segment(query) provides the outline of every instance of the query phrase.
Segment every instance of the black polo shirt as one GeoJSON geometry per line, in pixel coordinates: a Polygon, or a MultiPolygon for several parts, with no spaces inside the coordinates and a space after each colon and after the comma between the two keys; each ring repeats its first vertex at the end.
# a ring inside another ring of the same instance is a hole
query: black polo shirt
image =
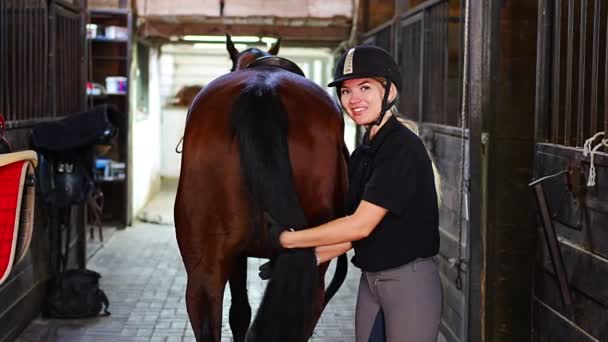
{"type": "Polygon", "coordinates": [[[348,210],[352,214],[362,199],[389,210],[386,215],[368,237],[353,243],[355,253],[352,262],[364,271],[375,272],[397,267],[410,262],[417,258],[434,256],[438,253],[439,245],[438,218],[438,208],[431,160],[423,143],[418,136],[400,123],[395,117],[392,117],[378,130],[373,139],[369,141],[369,132],[365,134],[363,142],[352,154],[349,164],[349,174],[350,184],[348,210]]]}

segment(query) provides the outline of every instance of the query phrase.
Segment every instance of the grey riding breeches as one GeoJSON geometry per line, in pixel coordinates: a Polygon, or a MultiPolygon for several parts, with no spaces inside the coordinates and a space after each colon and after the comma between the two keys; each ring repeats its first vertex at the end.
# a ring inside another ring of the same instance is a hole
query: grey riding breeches
{"type": "Polygon", "coordinates": [[[383,342],[380,336],[384,335],[387,342],[437,342],[442,309],[442,288],[436,261],[432,258],[423,258],[395,268],[379,272],[362,272],[357,301],[355,326],[356,342],[383,342]],[[384,334],[378,333],[378,323],[384,321],[384,334]]]}

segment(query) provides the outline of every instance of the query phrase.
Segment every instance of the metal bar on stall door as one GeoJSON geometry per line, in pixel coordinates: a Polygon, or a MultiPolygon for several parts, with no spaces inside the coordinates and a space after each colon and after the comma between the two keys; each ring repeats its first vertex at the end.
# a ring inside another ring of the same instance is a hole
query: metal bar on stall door
{"type": "Polygon", "coordinates": [[[54,84],[57,85],[55,96],[55,108],[57,117],[65,114],[63,111],[65,100],[65,87],[69,79],[65,74],[65,62],[68,57],[68,52],[64,50],[65,44],[65,38],[68,33],[64,25],[65,21],[62,12],[59,7],[55,7],[55,24],[56,30],[55,35],[56,39],[55,50],[55,73],[54,71],[55,79],[54,84]]]}
{"type": "Polygon", "coordinates": [[[82,70],[82,56],[84,45],[84,37],[81,33],[81,26],[80,15],[74,18],[73,24],[74,40],[80,43],[76,46],[80,47],[78,49],[74,49],[74,64],[78,66],[77,70],[74,74],[74,82],[73,86],[75,95],[77,100],[74,105],[71,111],[79,112],[83,109],[82,104],[83,103],[81,95],[83,92],[83,85],[81,84],[82,70]]]}
{"type": "Polygon", "coordinates": [[[56,8],[53,4],[48,7],[48,16],[49,20],[48,25],[48,34],[49,40],[48,44],[49,64],[47,87],[48,95],[48,112],[50,116],[55,117],[57,116],[56,105],[56,97],[57,91],[56,87],[57,83],[56,80],[56,65],[57,39],[56,30],[57,13],[56,8]]]}
{"type": "Polygon", "coordinates": [[[39,12],[37,18],[36,33],[37,31],[37,49],[42,53],[37,54],[36,65],[37,74],[42,80],[42,82],[37,82],[36,87],[36,116],[40,116],[41,114],[46,112],[44,104],[45,94],[44,89],[46,85],[45,77],[47,62],[46,56],[48,55],[45,47],[46,25],[46,17],[45,4],[39,2],[39,12]]]}
{"type": "Polygon", "coordinates": [[[567,44],[566,88],[565,100],[564,125],[564,137],[563,144],[569,146],[570,144],[570,133],[571,129],[570,127],[572,111],[572,106],[573,70],[574,30],[574,0],[568,0],[568,11],[567,44]]]}
{"type": "MultiPolygon", "coordinates": [[[[80,93],[82,88],[79,81],[81,74],[80,62],[81,62],[80,54],[82,51],[81,45],[78,45],[79,49],[74,49],[73,54],[74,59],[73,60],[74,65],[78,66],[77,71],[73,73],[73,82],[72,86],[73,90],[73,94],[75,95],[75,100],[72,106],[71,111],[76,112],[80,111],[80,93]]],[[[79,17],[75,17],[72,21],[72,25],[73,39],[78,42],[82,42],[79,30],[79,17]]]]}
{"type": "Polygon", "coordinates": [[[5,1],[0,1],[0,113],[4,113],[5,110],[4,105],[5,96],[4,92],[6,87],[4,80],[6,78],[5,65],[5,55],[6,51],[4,43],[5,43],[6,25],[5,19],[6,13],[6,5],[5,1]]]}
{"type": "Polygon", "coordinates": [[[18,19],[19,17],[19,26],[17,32],[18,46],[19,46],[17,58],[18,68],[17,81],[18,79],[18,87],[16,87],[15,95],[18,100],[18,106],[16,109],[16,117],[20,120],[24,120],[25,117],[24,113],[25,107],[25,95],[26,82],[23,76],[25,74],[26,70],[25,66],[26,58],[22,58],[27,54],[25,40],[23,39],[25,35],[26,25],[25,19],[26,15],[27,3],[23,1],[20,5],[18,19]]]}
{"type": "MultiPolygon", "coordinates": [[[[43,112],[48,116],[52,116],[52,109],[50,95],[51,94],[50,89],[51,77],[50,79],[51,61],[51,40],[50,33],[51,31],[48,20],[45,19],[43,23],[44,25],[44,36],[45,56],[45,63],[43,64],[45,67],[43,74],[44,76],[44,83],[42,88],[44,92],[44,102],[43,104],[44,108],[43,112]]],[[[49,18],[51,14],[50,6],[46,3],[44,10],[44,18],[49,18]]]]}
{"type": "Polygon", "coordinates": [[[24,17],[24,12],[27,5],[21,2],[18,6],[17,16],[18,24],[17,29],[15,32],[15,37],[17,40],[16,60],[15,61],[17,68],[15,90],[13,95],[18,100],[16,101],[15,114],[17,120],[23,120],[24,98],[24,92],[25,81],[21,78],[25,71],[24,64],[24,58],[21,57],[26,53],[25,50],[25,45],[23,39],[23,33],[25,28],[24,17]]]}
{"type": "MultiPolygon", "coordinates": [[[[86,26],[87,20],[86,11],[82,10],[79,18],[80,36],[80,41],[83,42],[79,63],[80,63],[80,73],[79,84],[80,88],[79,90],[80,102],[79,111],[85,110],[87,105],[86,104],[86,93],[87,71],[87,65],[88,43],[86,37],[86,26]]],[[[82,0],[81,1],[81,8],[85,7],[82,0]]],[[[324,63],[323,71],[328,66],[324,63]]],[[[322,75],[326,75],[325,71],[322,75]]]]}
{"type": "Polygon", "coordinates": [[[8,62],[7,69],[7,74],[10,75],[10,80],[7,85],[7,97],[8,103],[7,114],[9,118],[8,120],[15,120],[14,108],[15,104],[14,92],[14,88],[16,84],[16,75],[14,62],[16,58],[15,53],[16,55],[16,40],[14,36],[16,21],[15,9],[17,0],[7,0],[11,9],[11,12],[9,16],[10,20],[10,24],[7,33],[10,44],[9,50],[10,52],[10,58],[8,62]]]}
{"type": "Polygon", "coordinates": [[[547,126],[549,122],[548,111],[549,92],[550,82],[550,69],[552,61],[549,53],[551,48],[550,33],[552,26],[552,19],[551,6],[548,5],[546,0],[538,0],[538,9],[537,30],[538,34],[537,47],[536,74],[535,105],[535,131],[534,135],[535,141],[542,142],[546,142],[548,137],[547,126]]]}
{"type": "Polygon", "coordinates": [[[27,67],[28,82],[27,86],[28,90],[27,104],[28,108],[27,115],[27,119],[31,119],[34,118],[34,101],[35,95],[34,93],[35,89],[34,84],[36,83],[33,66],[37,63],[35,62],[36,58],[35,56],[36,52],[35,43],[36,30],[35,32],[36,8],[36,3],[31,3],[28,17],[29,21],[28,26],[29,35],[28,40],[29,50],[28,54],[30,58],[27,67]]]}
{"type": "Polygon", "coordinates": [[[54,61],[51,65],[52,71],[51,75],[52,79],[51,83],[52,89],[53,112],[56,117],[60,116],[60,108],[62,99],[60,95],[63,94],[62,83],[60,78],[62,67],[62,37],[60,33],[62,30],[60,25],[61,23],[59,10],[58,6],[52,6],[53,16],[52,14],[53,21],[51,27],[53,31],[52,36],[53,40],[54,38],[52,52],[54,61]]]}
{"type": "Polygon", "coordinates": [[[422,17],[420,21],[420,47],[421,45],[420,54],[420,62],[419,77],[418,112],[418,121],[421,122],[424,120],[423,114],[424,106],[424,84],[425,86],[424,77],[424,68],[425,64],[424,60],[425,56],[425,45],[426,41],[425,37],[426,17],[426,11],[422,11],[422,17]]]}
{"type": "Polygon", "coordinates": [[[561,0],[555,0],[554,5],[554,14],[553,21],[554,25],[553,36],[553,75],[552,79],[553,87],[551,96],[552,100],[552,113],[551,124],[552,128],[551,141],[553,143],[558,143],[559,135],[560,101],[560,88],[561,54],[561,0]]]}
{"type": "MultiPolygon", "coordinates": [[[[38,65],[41,63],[40,59],[41,51],[39,42],[41,34],[39,25],[40,11],[41,13],[39,1],[36,1],[34,10],[33,15],[34,17],[32,25],[32,29],[34,33],[33,37],[33,41],[34,51],[37,51],[34,58],[34,63],[31,67],[32,73],[33,75],[37,75],[40,80],[41,74],[39,71],[40,66],[38,65]]],[[[35,82],[34,84],[31,84],[32,90],[32,116],[35,118],[38,112],[40,95],[39,92],[39,82],[35,82]]]]}
{"type": "MultiPolygon", "coordinates": [[[[64,40],[63,45],[65,51],[69,42],[74,41],[78,41],[74,35],[73,25],[72,24],[72,18],[69,16],[65,16],[63,19],[66,30],[69,33],[64,36],[64,40]]],[[[67,73],[68,69],[68,64],[74,68],[76,62],[74,57],[77,49],[73,48],[68,50],[67,51],[67,57],[64,62],[64,73],[67,73]]],[[[63,94],[78,94],[72,90],[74,90],[74,86],[77,84],[74,80],[77,73],[71,70],[70,75],[68,82],[64,84],[64,87],[67,92],[63,94]]],[[[64,97],[63,114],[72,113],[74,108],[73,104],[77,98],[73,97],[69,100],[64,97]]]]}
{"type": "Polygon", "coordinates": [[[604,132],[608,132],[608,21],[607,19],[606,26],[606,39],[605,50],[606,48],[605,55],[605,62],[604,89],[604,132]]]}
{"type": "Polygon", "coordinates": [[[576,121],[576,146],[582,147],[583,143],[584,125],[584,120],[585,112],[584,114],[585,100],[585,75],[586,71],[585,64],[586,55],[587,13],[587,0],[581,0],[580,3],[581,6],[580,11],[580,22],[579,51],[579,63],[578,72],[579,76],[578,85],[578,107],[576,121]]]}
{"type": "Polygon", "coordinates": [[[66,85],[69,81],[70,77],[66,75],[66,68],[65,70],[66,61],[69,57],[69,52],[65,50],[65,46],[66,36],[70,34],[67,30],[67,25],[65,25],[65,18],[62,12],[56,7],[56,16],[55,14],[57,31],[56,32],[57,42],[55,52],[56,50],[56,57],[55,83],[58,87],[56,94],[56,107],[57,115],[60,116],[64,115],[65,104],[66,100],[64,94],[66,94],[66,85]]]}
{"type": "Polygon", "coordinates": [[[448,7],[447,1],[442,7],[443,8],[441,29],[443,30],[441,37],[443,38],[441,42],[441,61],[443,65],[443,76],[441,81],[443,85],[443,103],[441,107],[441,110],[444,114],[445,119],[444,124],[449,125],[453,125],[453,123],[449,121],[448,114],[448,52],[448,22],[449,18],[448,7]]]}
{"type": "Polygon", "coordinates": [[[25,121],[28,117],[28,108],[29,82],[28,75],[29,71],[28,69],[31,53],[29,50],[29,36],[31,28],[29,26],[29,3],[24,1],[22,9],[22,18],[21,37],[20,41],[22,45],[22,49],[20,61],[22,69],[22,71],[19,76],[21,83],[21,88],[19,92],[19,95],[21,99],[21,104],[20,119],[25,121]]]}
{"type": "MultiPolygon", "coordinates": [[[[464,92],[463,85],[463,65],[464,43],[464,28],[465,24],[463,19],[465,15],[465,2],[470,0],[463,0],[459,2],[459,8],[458,29],[459,38],[458,53],[458,79],[457,77],[458,84],[457,89],[458,87],[457,95],[459,100],[457,105],[458,111],[457,122],[461,122],[461,117],[463,109],[462,101],[461,100],[464,92]]],[[[455,121],[452,125],[458,125],[455,121]]]]}
{"type": "Polygon", "coordinates": [[[45,19],[48,18],[48,5],[45,3],[43,3],[42,18],[46,18],[39,22],[41,29],[41,44],[43,48],[43,52],[40,65],[41,74],[43,77],[43,82],[38,86],[41,92],[40,101],[40,113],[44,113],[48,115],[49,111],[48,94],[48,80],[49,60],[48,25],[48,21],[45,19]]]}
{"type": "MultiPolygon", "coordinates": [[[[35,80],[36,76],[40,77],[40,75],[37,71],[39,60],[40,51],[38,43],[38,38],[40,35],[38,27],[39,10],[40,6],[38,1],[33,2],[32,17],[32,22],[31,26],[32,34],[32,51],[35,51],[33,58],[33,62],[30,66],[31,74],[35,80]]],[[[31,117],[35,119],[37,111],[38,93],[38,87],[37,85],[39,82],[34,81],[34,83],[30,84],[32,97],[30,100],[31,104],[31,117]]]]}
{"type": "Polygon", "coordinates": [[[599,40],[601,5],[602,1],[596,0],[594,2],[593,37],[593,50],[592,61],[591,84],[591,106],[590,110],[589,133],[594,135],[597,130],[598,88],[599,73],[599,47],[600,49],[599,40]]]}
{"type": "Polygon", "coordinates": [[[425,61],[423,61],[423,72],[422,74],[424,78],[422,91],[424,100],[423,105],[423,120],[430,121],[436,120],[435,118],[434,105],[430,101],[429,96],[430,94],[429,89],[435,85],[434,81],[435,81],[436,72],[430,67],[436,65],[435,42],[435,18],[433,8],[425,9],[424,23],[421,34],[423,38],[424,42],[423,46],[424,50],[425,61]]]}
{"type": "MultiPolygon", "coordinates": [[[[69,93],[74,95],[71,100],[66,102],[66,106],[64,107],[64,111],[71,113],[78,112],[75,109],[75,103],[77,103],[77,99],[76,94],[78,94],[75,87],[79,84],[76,80],[78,73],[73,70],[70,74],[70,82],[66,86],[69,93]]],[[[68,41],[79,41],[74,26],[74,20],[71,16],[69,17],[66,16],[66,25],[69,29],[69,36],[67,36],[65,41],[66,47],[68,41]]],[[[77,61],[76,54],[79,49],[73,48],[75,49],[70,49],[69,58],[70,64],[73,69],[78,64],[77,61]]],[[[67,70],[67,64],[66,67],[67,70]]]]}
{"type": "Polygon", "coordinates": [[[11,54],[11,58],[8,65],[8,72],[11,77],[11,81],[7,88],[9,93],[8,98],[10,99],[9,114],[13,120],[17,120],[16,109],[18,102],[15,89],[17,85],[17,58],[18,48],[16,35],[18,22],[17,7],[17,0],[12,0],[11,3],[11,14],[10,12],[11,24],[9,30],[11,46],[10,48],[11,54]]]}

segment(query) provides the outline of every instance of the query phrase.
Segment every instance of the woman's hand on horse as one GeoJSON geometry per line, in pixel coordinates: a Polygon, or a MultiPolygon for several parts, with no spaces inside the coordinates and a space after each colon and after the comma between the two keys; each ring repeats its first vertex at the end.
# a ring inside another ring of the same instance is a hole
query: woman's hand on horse
{"type": "MultiPolygon", "coordinates": [[[[274,264],[274,260],[272,259],[268,261],[259,266],[258,271],[259,269],[259,274],[258,272],[259,277],[263,280],[269,280],[272,276],[274,264]]],[[[320,259],[319,254],[315,251],[316,260],[318,266],[320,263],[320,259]]]]}
{"type": "Polygon", "coordinates": [[[268,244],[272,255],[276,255],[280,253],[285,251],[286,249],[281,243],[281,235],[286,231],[293,231],[293,229],[288,228],[284,227],[277,222],[274,218],[267,213],[263,213],[268,226],[269,239],[268,244]]]}

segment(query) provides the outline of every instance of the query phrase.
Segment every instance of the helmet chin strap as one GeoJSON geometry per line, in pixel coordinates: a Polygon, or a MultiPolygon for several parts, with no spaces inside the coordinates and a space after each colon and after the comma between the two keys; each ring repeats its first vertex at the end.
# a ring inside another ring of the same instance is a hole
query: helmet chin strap
{"type": "Polygon", "coordinates": [[[396,100],[392,100],[389,104],[388,99],[391,87],[391,82],[387,80],[387,84],[386,84],[383,98],[382,102],[381,111],[374,125],[379,125],[381,124],[385,114],[394,104],[396,100]]]}

